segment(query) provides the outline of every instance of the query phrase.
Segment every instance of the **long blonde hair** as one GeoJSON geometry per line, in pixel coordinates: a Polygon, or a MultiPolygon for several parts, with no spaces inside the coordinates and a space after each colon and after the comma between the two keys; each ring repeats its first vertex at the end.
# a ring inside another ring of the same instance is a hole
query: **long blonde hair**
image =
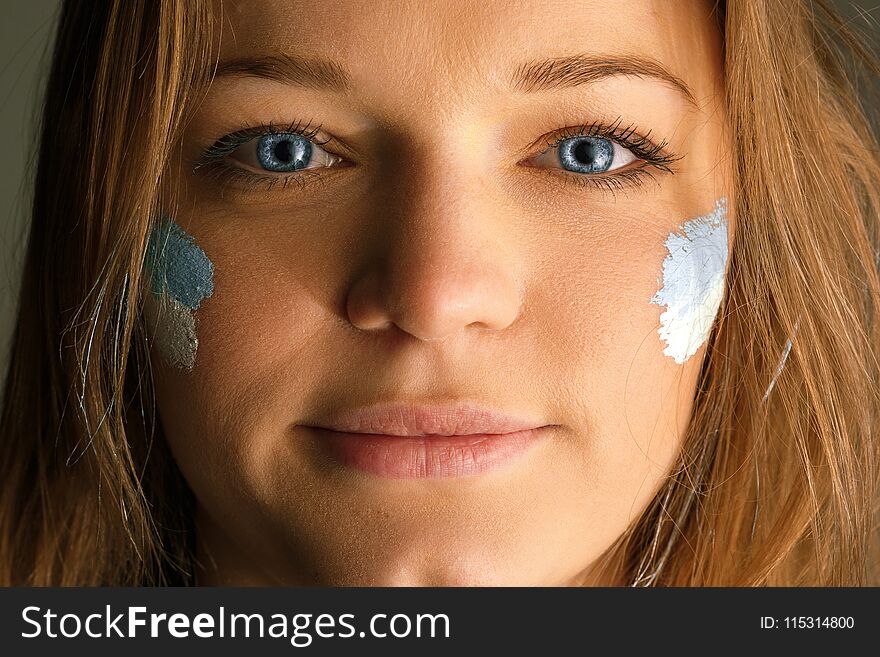
{"type": "MultiPolygon", "coordinates": [[[[735,153],[737,226],[725,300],[707,349],[690,426],[679,461],[648,508],[603,556],[602,563],[614,583],[633,585],[859,585],[875,582],[876,546],[879,464],[880,352],[878,253],[880,246],[880,149],[855,92],[859,73],[880,74],[876,58],[838,16],[819,0],[729,0],[714,7],[724,37],[727,102],[735,153]]],[[[157,421],[140,302],[146,241],[158,209],[162,177],[190,112],[209,83],[217,45],[209,2],[118,0],[105,3],[64,3],[43,114],[29,242],[0,426],[0,585],[107,585],[190,584],[195,581],[193,499],[168,450],[157,421]]]]}

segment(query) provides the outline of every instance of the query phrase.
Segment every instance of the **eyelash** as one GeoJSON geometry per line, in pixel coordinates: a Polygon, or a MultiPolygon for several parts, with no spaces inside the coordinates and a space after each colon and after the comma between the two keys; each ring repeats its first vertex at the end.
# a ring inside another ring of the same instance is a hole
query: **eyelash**
{"type": "MultiPolygon", "coordinates": [[[[573,137],[591,136],[611,140],[628,149],[640,160],[640,166],[606,174],[580,174],[562,169],[541,169],[563,181],[582,187],[590,186],[614,193],[625,188],[637,186],[654,177],[651,168],[674,175],[673,164],[681,158],[670,151],[666,140],[656,143],[650,139],[650,130],[642,136],[634,124],[623,127],[619,118],[607,126],[599,122],[560,129],[537,141],[531,148],[543,140],[547,147],[539,155],[573,137]]],[[[206,150],[192,170],[203,170],[206,175],[224,184],[239,183],[251,187],[261,186],[267,191],[280,184],[284,189],[291,183],[298,183],[301,189],[311,182],[323,180],[326,174],[316,172],[320,169],[303,169],[294,174],[279,176],[262,175],[225,162],[225,157],[243,144],[268,134],[295,133],[322,147],[334,141],[332,137],[315,141],[315,136],[320,132],[321,124],[310,129],[311,120],[304,125],[299,120],[281,128],[271,123],[246,127],[222,137],[206,150]]]]}
{"type": "Polygon", "coordinates": [[[565,182],[584,187],[592,186],[612,193],[630,187],[638,186],[650,179],[655,179],[650,167],[665,173],[674,174],[673,164],[682,158],[670,151],[667,139],[657,143],[650,139],[650,130],[643,135],[639,133],[636,124],[630,124],[624,128],[620,117],[610,124],[603,124],[599,122],[566,128],[554,132],[547,138],[543,138],[547,148],[539,154],[558,146],[567,139],[586,136],[603,138],[615,142],[631,151],[641,161],[638,166],[604,174],[584,175],[562,169],[544,169],[548,174],[560,177],[565,182]]]}
{"type": "Polygon", "coordinates": [[[207,177],[223,184],[238,183],[253,187],[262,186],[268,191],[280,184],[284,189],[292,182],[299,183],[301,189],[309,182],[317,180],[325,174],[317,174],[314,169],[304,169],[295,174],[280,176],[261,175],[224,162],[224,158],[243,144],[268,134],[293,133],[300,135],[319,146],[323,146],[334,141],[331,136],[322,141],[314,139],[321,129],[321,123],[310,129],[311,119],[304,126],[300,120],[280,128],[271,123],[245,127],[222,137],[206,150],[193,168],[194,173],[202,168],[207,177]]]}

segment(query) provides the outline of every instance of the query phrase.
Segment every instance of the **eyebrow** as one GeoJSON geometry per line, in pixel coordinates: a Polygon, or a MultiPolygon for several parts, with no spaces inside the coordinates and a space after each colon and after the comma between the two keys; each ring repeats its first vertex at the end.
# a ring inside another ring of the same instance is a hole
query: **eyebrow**
{"type": "Polygon", "coordinates": [[[595,82],[603,78],[622,75],[643,78],[655,78],[671,86],[681,93],[695,107],[699,107],[689,86],[656,60],[635,56],[606,56],[574,55],[570,56],[543,59],[526,62],[518,66],[512,76],[511,85],[513,89],[528,93],[561,88],[567,88],[595,82]]]}
{"type": "Polygon", "coordinates": [[[283,53],[279,54],[237,58],[219,62],[215,72],[215,77],[228,76],[254,77],[268,79],[287,84],[320,90],[343,91],[350,86],[350,77],[342,66],[332,60],[312,60],[297,58],[283,53]]]}
{"type": "MultiPolygon", "coordinates": [[[[600,57],[588,55],[575,55],[562,57],[548,58],[521,63],[514,71],[510,86],[515,90],[527,93],[532,93],[593,83],[603,78],[621,75],[658,79],[679,91],[694,107],[698,106],[690,87],[656,60],[634,56],[620,56],[600,57]]],[[[255,77],[318,90],[345,91],[350,87],[351,77],[343,66],[332,60],[310,60],[281,54],[234,58],[219,63],[215,72],[215,77],[228,76],[255,77]]]]}

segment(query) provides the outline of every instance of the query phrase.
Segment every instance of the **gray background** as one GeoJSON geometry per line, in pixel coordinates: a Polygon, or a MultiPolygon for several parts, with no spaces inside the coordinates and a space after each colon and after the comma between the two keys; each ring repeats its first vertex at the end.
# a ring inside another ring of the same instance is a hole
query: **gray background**
{"type": "Polygon", "coordinates": [[[24,233],[29,193],[26,186],[35,143],[36,127],[34,114],[38,105],[41,83],[46,77],[49,55],[46,51],[51,40],[57,10],[60,4],[59,0],[0,0],[0,145],[0,269],[0,383],[5,377],[7,354],[15,309],[20,267],[24,246],[24,233]]]}
{"type": "MultiPolygon", "coordinates": [[[[25,231],[25,218],[29,201],[28,184],[35,146],[36,125],[34,118],[49,61],[48,50],[60,0],[0,0],[0,144],[4,145],[0,151],[0,380],[4,379],[8,346],[14,314],[25,231]]],[[[837,0],[836,4],[854,21],[867,28],[868,22],[880,40],[880,0],[837,0]]]]}

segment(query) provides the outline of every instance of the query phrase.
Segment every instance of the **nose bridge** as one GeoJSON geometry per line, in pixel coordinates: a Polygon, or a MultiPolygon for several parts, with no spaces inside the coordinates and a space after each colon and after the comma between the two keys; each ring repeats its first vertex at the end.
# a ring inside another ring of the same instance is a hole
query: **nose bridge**
{"type": "Polygon", "coordinates": [[[351,288],[348,304],[350,320],[362,329],[382,328],[392,324],[421,340],[439,340],[470,325],[492,329],[503,329],[515,320],[519,307],[519,263],[504,220],[492,206],[479,157],[462,146],[461,134],[452,131],[434,130],[430,138],[398,141],[397,152],[383,172],[382,178],[388,182],[385,200],[377,224],[381,229],[381,244],[374,259],[351,288]]]}
{"type": "Polygon", "coordinates": [[[389,204],[389,230],[398,236],[399,245],[419,246],[419,249],[404,249],[396,255],[405,259],[432,260],[441,253],[448,258],[459,258],[464,262],[467,254],[478,250],[483,242],[492,240],[494,224],[487,198],[478,191],[484,187],[481,168],[473,160],[477,157],[473,152],[467,153],[454,145],[462,140],[447,136],[439,137],[420,145],[399,159],[400,165],[392,179],[396,181],[389,204]]]}

